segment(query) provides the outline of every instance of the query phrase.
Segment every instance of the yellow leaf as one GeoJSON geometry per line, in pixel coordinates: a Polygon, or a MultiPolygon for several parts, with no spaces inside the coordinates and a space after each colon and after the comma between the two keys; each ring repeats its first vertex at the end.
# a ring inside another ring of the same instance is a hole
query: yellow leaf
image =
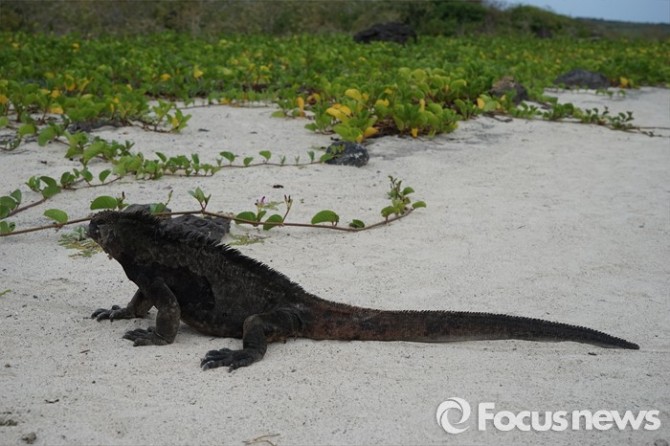
{"type": "Polygon", "coordinates": [[[64,112],[63,108],[59,105],[54,105],[50,107],[49,107],[48,111],[50,112],[48,113],[59,114],[63,114],[64,112]]]}
{"type": "Polygon", "coordinates": [[[417,129],[416,127],[411,129],[411,136],[415,138],[418,136],[418,127],[417,129]]]}
{"type": "Polygon", "coordinates": [[[6,105],[9,101],[9,99],[4,94],[0,94],[0,105],[6,105]]]}
{"type": "Polygon", "coordinates": [[[426,111],[425,110],[425,101],[424,99],[420,99],[419,103],[420,105],[420,112],[426,111]]]}
{"type": "Polygon", "coordinates": [[[620,87],[623,88],[627,88],[630,86],[630,82],[628,78],[624,77],[620,77],[619,82],[620,80],[620,87]]]}
{"type": "Polygon", "coordinates": [[[349,97],[362,103],[363,99],[363,98],[359,90],[355,89],[349,89],[345,91],[345,96],[349,97]]]}
{"type": "Polygon", "coordinates": [[[59,97],[61,94],[60,90],[56,89],[55,89],[51,91],[50,96],[50,97],[54,99],[59,97]]]}
{"type": "Polygon", "coordinates": [[[170,120],[172,127],[173,128],[177,128],[179,125],[179,121],[176,117],[172,116],[170,120]]]}
{"type": "Polygon", "coordinates": [[[477,104],[478,108],[483,110],[485,107],[485,101],[480,97],[478,98],[477,99],[477,104]]]}
{"type": "Polygon", "coordinates": [[[365,138],[368,138],[377,134],[379,130],[377,128],[373,127],[370,127],[366,128],[363,134],[364,139],[365,138]]]}
{"type": "Polygon", "coordinates": [[[166,82],[164,81],[168,81],[171,77],[170,74],[166,73],[164,73],[160,75],[160,80],[166,82]]]}
{"type": "Polygon", "coordinates": [[[300,111],[303,112],[304,110],[305,101],[300,95],[297,99],[297,104],[300,111]]]}
{"type": "Polygon", "coordinates": [[[340,104],[335,104],[334,108],[335,107],[342,111],[342,112],[348,116],[351,116],[352,114],[352,113],[351,109],[347,106],[340,104]]]}
{"type": "Polygon", "coordinates": [[[351,114],[351,109],[348,107],[341,104],[335,104],[326,110],[326,113],[343,122],[347,122],[351,114]]]}
{"type": "Polygon", "coordinates": [[[197,66],[199,65],[195,65],[193,68],[193,76],[195,79],[199,79],[205,73],[197,66]]]}
{"type": "Polygon", "coordinates": [[[90,79],[84,79],[79,82],[78,90],[81,92],[83,92],[86,87],[91,81],[90,79]]]}
{"type": "Polygon", "coordinates": [[[73,43],[72,44],[71,46],[74,51],[78,51],[80,47],[79,43],[75,43],[77,42],[73,43]]]}
{"type": "Polygon", "coordinates": [[[381,105],[382,106],[388,107],[389,105],[389,101],[386,99],[378,99],[375,103],[375,105],[376,107],[381,105]]]}

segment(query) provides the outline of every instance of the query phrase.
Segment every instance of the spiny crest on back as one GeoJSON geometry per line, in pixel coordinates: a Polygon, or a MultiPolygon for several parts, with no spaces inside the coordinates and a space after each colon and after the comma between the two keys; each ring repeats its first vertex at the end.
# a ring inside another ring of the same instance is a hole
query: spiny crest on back
{"type": "Polygon", "coordinates": [[[129,212],[122,212],[109,210],[105,210],[94,215],[91,219],[92,223],[118,226],[122,224],[131,224],[136,225],[140,224],[148,226],[157,226],[160,220],[159,218],[146,211],[141,210],[137,210],[129,212]]]}
{"type": "Polygon", "coordinates": [[[110,224],[118,226],[127,224],[137,230],[152,231],[152,237],[169,242],[187,245],[192,248],[199,248],[220,254],[230,261],[234,262],[263,277],[269,283],[274,282],[301,289],[299,285],[291,281],[288,277],[265,264],[249,257],[217,239],[206,235],[193,229],[191,225],[175,223],[173,219],[158,217],[143,209],[139,209],[125,212],[111,211],[103,211],[95,215],[92,220],[104,224],[110,224]]]}

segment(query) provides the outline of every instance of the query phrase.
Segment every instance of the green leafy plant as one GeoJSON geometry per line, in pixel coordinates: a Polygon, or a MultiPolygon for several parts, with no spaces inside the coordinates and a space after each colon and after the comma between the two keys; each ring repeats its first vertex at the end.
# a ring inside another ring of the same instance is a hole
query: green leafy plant
{"type": "Polygon", "coordinates": [[[283,215],[275,213],[269,216],[263,221],[263,219],[269,210],[276,210],[279,204],[278,202],[271,202],[267,201],[265,196],[255,202],[256,211],[244,211],[237,214],[235,219],[238,224],[252,224],[253,226],[257,226],[263,223],[263,229],[267,231],[271,229],[275,226],[280,225],[284,222],[286,217],[289,213],[293,204],[292,197],[284,195],[283,203],[286,209],[283,215]]]}
{"type": "MultiPolygon", "coordinates": [[[[277,104],[283,117],[309,120],[305,127],[317,132],[338,135],[342,140],[359,141],[385,135],[431,136],[454,131],[458,122],[486,113],[528,119],[564,120],[628,131],[643,131],[634,126],[631,112],[612,114],[608,110],[584,109],[544,97],[543,92],[559,74],[575,66],[602,72],[620,87],[618,91],[643,85],[670,85],[670,40],[641,41],[618,39],[579,40],[547,39],[540,41],[512,35],[449,38],[426,36],[405,50],[395,45],[358,45],[347,35],[292,36],[272,39],[255,34],[207,38],[171,32],[138,36],[107,36],[89,40],[73,35],[3,33],[0,53],[0,150],[15,150],[34,142],[41,147],[63,147],[64,156],[80,164],[58,175],[37,172],[25,181],[27,188],[41,197],[30,203],[22,203],[20,184],[8,187],[14,191],[0,198],[0,233],[7,234],[17,230],[12,215],[50,200],[61,192],[106,185],[131,175],[140,180],[155,180],[167,175],[201,176],[214,175],[222,169],[296,165],[303,166],[324,161],[327,157],[308,150],[306,163],[297,156],[288,164],[285,157],[263,150],[255,156],[242,156],[223,150],[213,162],[206,162],[197,154],[148,156],[135,148],[133,141],[110,141],[94,134],[102,126],[136,126],[147,131],[177,132],[186,128],[190,118],[185,109],[197,106],[245,105],[252,101],[277,104]],[[528,88],[531,100],[544,104],[543,109],[532,103],[513,104],[509,99],[492,97],[489,91],[494,81],[510,74],[528,88]],[[91,170],[101,162],[108,163],[102,170],[91,170]]],[[[390,219],[422,203],[406,201],[411,192],[399,189],[381,215],[390,219]]],[[[251,222],[270,226],[287,223],[281,213],[259,217],[258,207],[251,222]]],[[[52,208],[44,213],[56,226],[71,223],[68,215],[52,208]]],[[[344,229],[334,215],[325,213],[319,226],[344,229]]],[[[95,203],[106,208],[122,208],[125,204],[122,197],[95,203]]],[[[360,220],[352,219],[347,229],[369,228],[360,220]]],[[[207,203],[199,202],[204,212],[207,203]]]]}
{"type": "MultiPolygon", "coordinates": [[[[207,194],[199,187],[189,193],[199,204],[200,210],[194,211],[175,212],[171,214],[200,214],[204,215],[229,218],[239,224],[248,224],[255,227],[260,226],[266,231],[278,226],[313,228],[327,228],[351,232],[367,230],[390,223],[406,216],[415,209],[425,207],[425,202],[419,201],[410,204],[408,195],[414,192],[410,187],[401,188],[402,181],[390,176],[390,190],[388,194],[392,205],[381,210],[384,219],[367,227],[360,219],[355,219],[346,227],[338,226],[340,218],[338,214],[331,210],[323,210],[316,213],[310,223],[299,223],[287,222],[286,219],[294,203],[292,197],[284,195],[283,202],[268,201],[263,197],[255,203],[256,211],[243,211],[234,216],[214,213],[207,210],[207,206],[211,198],[211,194],[207,194]],[[275,213],[265,218],[269,210],[277,210],[282,203],[285,208],[284,214],[275,213]]],[[[11,226],[5,221],[0,221],[0,237],[20,234],[70,225],[88,221],[89,217],[70,220],[66,212],[56,209],[48,209],[43,214],[55,222],[51,225],[17,230],[13,226],[5,229],[3,225],[11,226]]],[[[92,200],[90,210],[115,209],[121,210],[126,207],[126,196],[122,192],[121,197],[99,196],[92,200]]],[[[172,195],[170,192],[166,203],[155,203],[150,206],[150,211],[155,213],[168,214],[167,207],[172,195]]]]}
{"type": "Polygon", "coordinates": [[[410,194],[414,193],[414,189],[410,187],[402,187],[402,181],[389,175],[390,185],[390,191],[388,192],[388,196],[391,201],[390,205],[383,208],[381,211],[382,216],[387,219],[392,215],[400,216],[405,214],[410,209],[414,209],[426,207],[426,203],[423,201],[416,201],[412,203],[409,197],[410,194]]]}
{"type": "Polygon", "coordinates": [[[89,238],[84,227],[79,227],[69,232],[62,234],[58,242],[62,246],[68,249],[74,249],[78,251],[77,253],[72,255],[74,257],[79,256],[87,258],[98,252],[102,252],[102,250],[96,242],[89,238]]]}

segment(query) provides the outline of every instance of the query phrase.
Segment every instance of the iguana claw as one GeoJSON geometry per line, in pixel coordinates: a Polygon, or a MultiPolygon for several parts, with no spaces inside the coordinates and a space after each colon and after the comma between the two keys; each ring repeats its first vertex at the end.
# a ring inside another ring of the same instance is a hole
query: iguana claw
{"type": "Polygon", "coordinates": [[[204,370],[225,366],[229,366],[229,372],[241,367],[248,366],[263,357],[258,353],[248,349],[238,350],[233,350],[226,348],[218,350],[212,350],[207,352],[205,356],[201,361],[201,368],[204,370]]]}

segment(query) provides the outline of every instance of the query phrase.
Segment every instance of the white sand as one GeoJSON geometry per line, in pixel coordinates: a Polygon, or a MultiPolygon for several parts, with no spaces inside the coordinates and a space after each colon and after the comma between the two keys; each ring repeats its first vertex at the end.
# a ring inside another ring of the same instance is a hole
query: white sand
{"type": "MultiPolygon", "coordinates": [[[[199,186],[213,195],[210,210],[233,212],[251,209],[261,195],[276,201],[288,193],[296,200],[290,221],[307,221],[315,211],[327,208],[337,211],[345,222],[355,218],[374,223],[386,201],[388,174],[404,179],[429,206],[390,226],[357,234],[285,228],[266,233],[235,226],[232,233],[266,236],[262,243],[238,247],[245,253],[266,262],[316,294],[337,301],[389,309],[447,309],[509,313],[589,326],[641,344],[641,351],[606,349],[581,344],[506,341],[439,344],[315,341],[301,339],[271,345],[263,361],[230,374],[224,369],[201,372],[198,361],[208,349],[240,346],[240,340],[209,338],[183,325],[173,346],[134,348],[120,337],[126,330],[151,325],[151,319],[98,323],[88,318],[93,309],[127,303],[135,289],[118,264],[100,253],[86,260],[57,245],[59,234],[49,231],[0,239],[0,290],[12,290],[0,297],[0,444],[23,444],[22,436],[36,434],[35,444],[239,444],[257,439],[279,444],[571,444],[643,445],[670,438],[670,330],[669,326],[670,254],[670,90],[645,88],[612,98],[585,92],[555,94],[580,106],[634,112],[637,125],[654,127],[658,138],[578,124],[515,120],[508,124],[484,117],[461,124],[456,132],[432,140],[388,137],[370,143],[371,160],[365,168],[327,166],[230,169],[208,178],[164,178],[156,182],[124,180],[111,186],[61,194],[46,204],[15,216],[20,228],[46,223],[42,213],[48,207],[64,209],[73,217],[84,216],[93,196],[126,193],[129,202],[161,201],[172,190],[174,211],[198,208],[187,191],[199,186]],[[467,399],[474,409],[479,402],[496,402],[496,411],[661,410],[659,430],[531,432],[470,429],[461,435],[448,435],[434,420],[438,404],[453,395],[467,399]]],[[[303,128],[305,121],[270,118],[272,108],[192,108],[189,126],[181,135],[159,134],[133,129],[103,129],[100,137],[135,141],[135,148],[150,157],[158,150],[170,155],[198,153],[203,161],[212,161],[220,150],[251,156],[264,149],[291,159],[315,146],[330,144],[329,136],[314,135],[303,128]]],[[[63,159],[63,146],[27,144],[14,152],[0,153],[1,193],[6,195],[34,174],[57,175],[75,164],[63,159]]],[[[23,186],[26,203],[37,197],[23,186]]]]}

